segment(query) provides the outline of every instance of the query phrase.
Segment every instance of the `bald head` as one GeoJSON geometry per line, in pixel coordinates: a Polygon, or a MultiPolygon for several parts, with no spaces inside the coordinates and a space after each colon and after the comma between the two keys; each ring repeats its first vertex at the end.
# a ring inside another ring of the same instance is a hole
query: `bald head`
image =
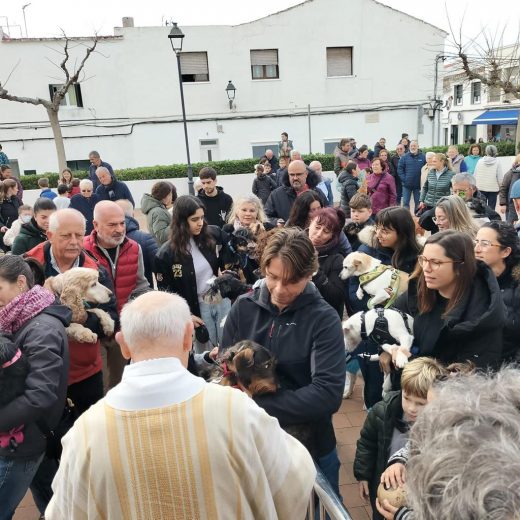
{"type": "Polygon", "coordinates": [[[98,243],[101,247],[109,249],[119,246],[125,240],[125,215],[123,210],[115,201],[99,201],[94,208],[93,223],[96,234],[96,238],[98,243]]]}
{"type": "Polygon", "coordinates": [[[116,338],[121,347],[123,355],[134,362],[149,359],[172,357],[180,359],[184,366],[187,366],[188,354],[192,346],[192,335],[193,327],[190,310],[185,300],[178,295],[157,291],[151,291],[126,304],[121,313],[121,331],[117,333],[116,338]]]}
{"type": "Polygon", "coordinates": [[[295,160],[291,161],[288,167],[289,182],[292,187],[297,193],[302,191],[305,187],[307,176],[307,171],[305,163],[301,160],[295,160]]]}
{"type": "Polygon", "coordinates": [[[96,175],[98,179],[101,184],[106,186],[112,183],[112,177],[109,171],[106,167],[101,166],[96,169],[96,175]]]}

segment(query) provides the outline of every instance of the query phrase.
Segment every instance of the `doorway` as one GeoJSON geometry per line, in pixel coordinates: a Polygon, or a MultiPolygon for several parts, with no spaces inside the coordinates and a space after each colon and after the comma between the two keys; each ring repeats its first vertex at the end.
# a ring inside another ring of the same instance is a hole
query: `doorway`
{"type": "Polygon", "coordinates": [[[200,152],[201,162],[210,162],[219,160],[219,150],[218,139],[211,139],[207,140],[200,140],[200,152]]]}

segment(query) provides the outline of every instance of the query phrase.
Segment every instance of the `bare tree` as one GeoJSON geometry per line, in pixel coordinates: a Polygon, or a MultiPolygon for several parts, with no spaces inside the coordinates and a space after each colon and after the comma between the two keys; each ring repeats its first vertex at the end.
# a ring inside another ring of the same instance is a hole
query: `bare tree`
{"type": "Polygon", "coordinates": [[[59,67],[62,71],[64,76],[64,81],[60,88],[56,89],[51,101],[37,97],[36,98],[17,96],[9,93],[5,86],[12,72],[4,83],[0,82],[0,99],[17,102],[44,106],[47,112],[55,143],[57,153],[58,163],[60,171],[66,168],[66,157],[64,143],[58,116],[60,105],[70,88],[74,86],[78,81],[86,62],[95,50],[98,42],[98,37],[94,35],[92,44],[86,47],[85,53],[81,61],[77,67],[70,68],[70,45],[71,39],[64,35],[63,60],[59,63],[59,67]]]}

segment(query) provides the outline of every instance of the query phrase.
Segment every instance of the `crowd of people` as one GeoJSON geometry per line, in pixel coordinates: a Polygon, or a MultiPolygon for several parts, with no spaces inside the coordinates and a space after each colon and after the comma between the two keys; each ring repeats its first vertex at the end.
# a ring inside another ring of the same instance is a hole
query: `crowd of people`
{"type": "MultiPolygon", "coordinates": [[[[395,487],[429,460],[426,434],[447,396],[481,382],[482,403],[495,403],[505,377],[509,383],[516,369],[500,366],[520,362],[520,240],[515,226],[520,214],[520,155],[503,177],[493,146],[472,145],[466,158],[452,145],[446,154],[422,154],[418,144],[405,133],[392,154],[381,137],[372,150],[350,138],[341,139],[335,151],[335,183],[324,176],[318,160],[307,165],[284,132],[277,153],[267,150],[256,166],[251,191],[233,199],[218,185],[217,172],[209,166],[200,169],[196,195],[179,195],[170,181],[157,181],[139,203],[148,228],[141,231],[131,191],[98,152],[91,151],[89,177],[80,181],[67,168],[60,175],[56,194],[44,178],[39,179],[40,196],[32,207],[23,203],[23,189],[7,164],[2,165],[1,203],[0,317],[0,520],[10,519],[29,487],[39,510],[47,520],[101,518],[304,518],[315,477],[314,461],[339,497],[339,465],[332,416],[351,392],[350,380],[360,369],[364,380],[364,402],[369,413],[358,444],[354,472],[362,497],[371,500],[375,518],[451,518],[423,513],[421,493],[432,493],[429,483],[414,482],[408,509],[398,509],[376,498],[380,480],[395,487]],[[358,298],[358,278],[341,279],[344,259],[355,250],[409,275],[408,288],[391,306],[413,318],[413,357],[402,371],[371,337],[362,339],[347,364],[342,320],[368,308],[368,298],[358,298]],[[81,268],[96,270],[98,283],[109,297],[102,301],[79,298],[80,312],[62,303],[66,297],[50,290],[49,279],[63,275],[85,276],[81,268]],[[246,364],[251,376],[230,388],[216,384],[215,370],[239,374],[232,358],[247,347],[268,357],[256,364],[254,353],[246,364]],[[71,337],[71,325],[81,325],[96,339],[84,342],[71,337]],[[48,447],[60,443],[65,418],[70,421],[58,455],[48,447]],[[383,375],[391,374],[392,391],[383,396],[383,375]],[[395,465],[394,454],[410,451],[410,458],[395,465]],[[231,278],[240,292],[224,293],[231,278]],[[268,378],[274,376],[276,391],[266,391],[268,378]],[[334,204],[334,189],[340,189],[340,204],[334,204]],[[218,298],[207,296],[217,282],[218,298]],[[114,325],[107,332],[105,315],[114,325]]],[[[462,468],[451,468],[452,483],[442,482],[446,496],[465,486],[462,468]]],[[[518,492],[507,499],[520,511],[518,492]]],[[[476,413],[493,414],[475,401],[476,413]]]]}

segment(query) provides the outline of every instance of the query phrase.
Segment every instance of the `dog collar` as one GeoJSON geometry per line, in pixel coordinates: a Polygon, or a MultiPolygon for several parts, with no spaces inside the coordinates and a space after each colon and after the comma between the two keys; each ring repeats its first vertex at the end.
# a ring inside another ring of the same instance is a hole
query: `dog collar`
{"type": "Polygon", "coordinates": [[[12,359],[6,362],[1,365],[1,368],[6,368],[12,365],[17,362],[20,358],[22,354],[20,349],[17,349],[16,353],[15,354],[12,359]]]}
{"type": "Polygon", "coordinates": [[[88,301],[84,300],[83,301],[83,305],[85,309],[90,309],[91,307],[88,301]]]}

